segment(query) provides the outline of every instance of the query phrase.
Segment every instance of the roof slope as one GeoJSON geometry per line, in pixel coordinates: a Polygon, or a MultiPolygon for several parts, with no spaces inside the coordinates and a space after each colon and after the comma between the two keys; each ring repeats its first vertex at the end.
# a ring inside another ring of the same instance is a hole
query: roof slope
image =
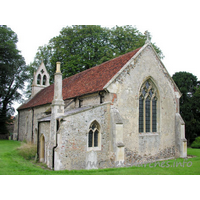
{"type": "MultiPolygon", "coordinates": [[[[62,91],[63,97],[64,100],[91,93],[101,91],[103,90],[103,88],[120,69],[140,50],[140,48],[139,48],[135,50],[118,57],[89,69],[74,75],[63,80],[63,87],[62,91]]],[[[54,93],[54,84],[53,84],[48,87],[42,90],[35,95],[31,100],[24,104],[19,107],[18,110],[35,107],[38,106],[50,103],[52,102],[54,93]]]]}

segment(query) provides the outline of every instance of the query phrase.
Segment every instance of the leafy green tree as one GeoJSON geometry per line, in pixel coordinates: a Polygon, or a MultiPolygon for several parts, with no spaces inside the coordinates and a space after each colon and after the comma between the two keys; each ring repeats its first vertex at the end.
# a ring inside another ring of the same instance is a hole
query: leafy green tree
{"type": "Polygon", "coordinates": [[[195,130],[196,128],[195,132],[197,136],[200,136],[200,89],[199,84],[200,86],[199,82],[198,82],[196,90],[193,97],[193,109],[195,121],[195,130]]]}
{"type": "Polygon", "coordinates": [[[192,143],[191,147],[194,148],[200,148],[200,137],[196,137],[194,142],[192,143]]]}
{"type": "Polygon", "coordinates": [[[17,48],[16,44],[18,41],[16,33],[14,32],[8,27],[4,25],[0,25],[0,86],[1,84],[0,91],[0,134],[4,134],[8,133],[6,125],[9,119],[11,114],[13,114],[14,110],[13,106],[12,108],[13,101],[18,101],[22,100],[22,96],[19,91],[23,89],[24,87],[24,82],[27,78],[27,70],[24,59],[17,48]]]}
{"type": "Polygon", "coordinates": [[[185,122],[186,130],[186,137],[189,145],[199,133],[200,123],[200,114],[199,116],[200,110],[200,101],[199,103],[200,95],[200,90],[198,87],[199,81],[198,83],[197,77],[190,73],[186,72],[177,72],[172,77],[179,88],[182,94],[182,96],[180,99],[180,112],[182,117],[185,122]]]}
{"type": "MultiPolygon", "coordinates": [[[[50,60],[51,64],[56,63],[58,60],[62,62],[62,69],[64,77],[68,77],[75,74],[100,64],[113,58],[131,51],[136,49],[144,45],[146,37],[140,33],[137,29],[131,26],[123,26],[121,27],[117,26],[111,29],[105,28],[98,25],[78,25],[70,27],[66,27],[61,30],[60,35],[51,39],[49,45],[51,46],[53,54],[50,60]]],[[[160,57],[163,57],[161,50],[153,44],[156,50],[160,57]]]]}
{"type": "Polygon", "coordinates": [[[64,77],[68,77],[102,63],[114,57],[113,53],[113,49],[110,48],[109,39],[110,35],[109,30],[100,26],[96,25],[89,26],[87,25],[78,25],[70,27],[66,27],[61,30],[60,35],[50,40],[50,45],[53,50],[53,55],[51,59],[51,63],[56,63],[56,61],[62,61],[62,70],[64,77]]]}
{"type": "MultiPolygon", "coordinates": [[[[111,43],[111,47],[113,48],[116,55],[117,56],[127,53],[144,45],[144,44],[146,40],[146,36],[138,31],[136,28],[129,25],[125,25],[127,26],[117,26],[112,28],[111,31],[111,37],[110,41],[111,43]]],[[[162,58],[164,57],[161,50],[154,44],[152,44],[158,55],[162,58]]]]}
{"type": "MultiPolygon", "coordinates": [[[[39,48],[33,63],[29,64],[30,74],[30,81],[33,76],[33,72],[40,64],[43,59],[46,66],[50,74],[50,78],[51,84],[53,81],[53,75],[55,71],[55,63],[59,60],[62,64],[62,69],[63,77],[68,77],[85,70],[100,64],[121,55],[136,49],[144,45],[146,38],[147,37],[142,34],[135,28],[131,26],[123,26],[121,27],[117,26],[111,29],[103,27],[99,25],[75,25],[71,27],[68,26],[63,28],[58,36],[53,38],[49,42],[49,44],[39,48]]],[[[156,51],[161,58],[164,56],[161,51],[154,43],[153,45],[156,51]]]]}

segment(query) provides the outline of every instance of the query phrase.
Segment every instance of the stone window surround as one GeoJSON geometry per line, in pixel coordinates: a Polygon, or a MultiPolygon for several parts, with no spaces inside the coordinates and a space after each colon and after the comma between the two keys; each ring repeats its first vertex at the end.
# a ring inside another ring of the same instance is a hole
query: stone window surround
{"type": "Polygon", "coordinates": [[[45,85],[43,86],[47,85],[47,77],[44,73],[44,75],[41,75],[40,73],[38,74],[37,75],[37,85],[45,85]]]}
{"type": "MultiPolygon", "coordinates": [[[[148,135],[152,135],[159,134],[159,118],[160,114],[159,103],[159,95],[157,87],[156,87],[154,82],[151,77],[148,77],[143,83],[141,87],[140,88],[138,103],[139,105],[140,97],[142,96],[142,92],[147,82],[149,82],[151,86],[150,87],[148,90],[148,92],[153,88],[155,95],[154,93],[151,99],[150,107],[150,131],[148,132],[146,132],[146,128],[145,115],[145,101],[147,97],[149,94],[144,97],[143,106],[143,131],[142,133],[139,129],[139,116],[138,119],[138,127],[139,135],[141,136],[148,135]],[[155,96],[156,98],[156,125],[156,132],[153,132],[152,129],[152,101],[155,96]]],[[[138,115],[139,113],[139,109],[138,110],[138,115]]],[[[139,106],[137,107],[139,108],[139,106]]]]}
{"type": "Polygon", "coordinates": [[[87,134],[87,151],[100,151],[101,149],[101,127],[97,120],[93,120],[90,124],[87,134]],[[93,139],[92,143],[93,141],[92,147],[89,147],[89,135],[90,127],[94,124],[92,123],[96,123],[98,128],[97,128],[99,132],[98,133],[98,146],[96,147],[94,147],[94,132],[93,135],[93,139]]]}

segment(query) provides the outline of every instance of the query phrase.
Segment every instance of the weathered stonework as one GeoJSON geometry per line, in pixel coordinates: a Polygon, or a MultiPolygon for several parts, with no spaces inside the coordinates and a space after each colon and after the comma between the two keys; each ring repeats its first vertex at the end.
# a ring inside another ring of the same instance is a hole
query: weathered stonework
{"type": "Polygon", "coordinates": [[[56,160],[57,164],[55,170],[69,169],[83,169],[82,165],[84,165],[89,161],[97,163],[99,168],[100,162],[107,162],[108,156],[110,153],[110,148],[109,144],[110,138],[110,105],[108,104],[102,104],[104,105],[97,106],[93,108],[89,108],[83,112],[78,110],[77,112],[62,118],[60,127],[58,133],[58,145],[56,149],[56,160]],[[96,120],[101,126],[100,133],[101,144],[99,150],[89,150],[87,145],[88,139],[88,130],[91,123],[96,120]]]}
{"type": "Polygon", "coordinates": [[[18,132],[17,130],[18,138],[21,142],[22,141],[24,140],[28,142],[34,142],[36,145],[37,141],[38,125],[38,120],[43,117],[47,115],[45,113],[50,107],[50,105],[46,105],[42,106],[30,109],[22,110],[21,110],[18,115],[18,121],[17,126],[19,122],[18,132]]]}
{"type": "Polygon", "coordinates": [[[43,105],[32,108],[20,110],[18,118],[18,140],[34,141],[38,146],[39,161],[47,163],[48,167],[57,170],[87,169],[98,168],[115,167],[120,163],[124,163],[129,166],[140,163],[153,162],[157,160],[178,157],[187,157],[185,133],[185,125],[179,113],[179,99],[181,94],[151,45],[147,42],[107,83],[102,90],[67,99],[63,102],[62,95],[62,75],[58,67],[55,76],[54,96],[52,104],[43,105]],[[139,132],[139,100],[141,93],[141,88],[146,81],[150,81],[156,91],[157,104],[156,105],[156,131],[139,132]],[[94,127],[94,131],[89,131],[93,123],[98,125],[97,136],[94,127]]]}
{"type": "Polygon", "coordinates": [[[34,76],[32,86],[32,93],[31,97],[35,96],[37,93],[46,87],[50,86],[49,85],[49,81],[50,77],[43,62],[42,62],[38,69],[37,70],[34,74],[34,76]]]}
{"type": "MultiPolygon", "coordinates": [[[[173,84],[170,78],[168,77],[167,72],[162,64],[158,59],[154,51],[151,47],[147,47],[147,48],[143,50],[135,60],[130,62],[130,63],[122,73],[120,73],[113,83],[110,84],[107,89],[111,93],[115,93],[117,97],[117,102],[113,105],[118,109],[123,122],[123,140],[125,147],[126,156],[125,160],[129,160],[129,156],[130,152],[134,152],[132,154],[145,160],[148,158],[161,159],[175,156],[175,128],[177,127],[174,120],[176,115],[178,105],[176,103],[176,97],[173,84]],[[141,85],[148,79],[154,82],[157,88],[158,94],[158,104],[157,111],[158,109],[157,124],[157,133],[139,133],[138,122],[139,117],[134,117],[139,115],[139,93],[141,85]],[[169,154],[170,149],[174,150],[169,154]],[[134,69],[132,63],[134,63],[134,69]]],[[[178,133],[181,131],[177,131],[178,133]]]]}

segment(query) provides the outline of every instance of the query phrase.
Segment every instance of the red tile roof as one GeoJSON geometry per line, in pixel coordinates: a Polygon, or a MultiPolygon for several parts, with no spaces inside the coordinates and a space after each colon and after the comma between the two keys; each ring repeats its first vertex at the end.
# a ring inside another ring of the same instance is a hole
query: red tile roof
{"type": "MultiPolygon", "coordinates": [[[[63,87],[62,91],[63,97],[64,100],[80,96],[86,94],[102,91],[104,86],[108,83],[117,72],[140,50],[140,48],[139,48],[135,50],[118,57],[89,69],[74,75],[63,80],[63,87]]],[[[46,88],[37,93],[32,99],[18,108],[18,110],[35,107],[38,106],[48,104],[52,102],[54,93],[54,83],[46,88]]]]}

